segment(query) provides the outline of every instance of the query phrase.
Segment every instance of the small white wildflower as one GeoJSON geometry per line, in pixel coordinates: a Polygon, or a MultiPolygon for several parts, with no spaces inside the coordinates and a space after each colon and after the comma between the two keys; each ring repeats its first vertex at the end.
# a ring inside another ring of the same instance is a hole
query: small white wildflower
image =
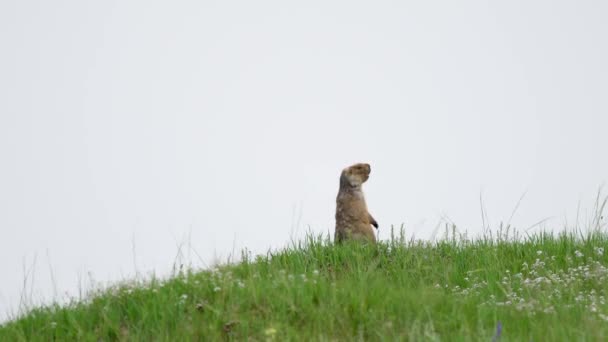
{"type": "Polygon", "coordinates": [[[538,256],[542,255],[543,251],[542,253],[542,250],[540,250],[536,251],[536,252],[538,256]]]}
{"type": "Polygon", "coordinates": [[[271,327],[272,328],[265,329],[264,333],[265,333],[266,336],[270,337],[274,336],[277,332],[277,330],[276,329],[271,327]]]}
{"type": "Polygon", "coordinates": [[[439,284],[435,284],[435,286],[433,287],[437,288],[441,288],[441,285],[439,284]]]}
{"type": "Polygon", "coordinates": [[[218,292],[221,291],[221,288],[216,286],[213,290],[214,292],[218,292]]]}
{"type": "Polygon", "coordinates": [[[604,249],[602,247],[598,247],[594,249],[596,250],[595,251],[598,256],[603,256],[604,249]]]}
{"type": "Polygon", "coordinates": [[[238,280],[237,282],[237,286],[240,288],[244,288],[245,286],[245,285],[242,281],[238,280]]]}
{"type": "Polygon", "coordinates": [[[188,296],[187,294],[184,294],[180,296],[181,300],[187,300],[188,296]]]}
{"type": "Polygon", "coordinates": [[[319,273],[319,271],[315,269],[313,272],[313,275],[317,276],[319,273]]]}
{"type": "Polygon", "coordinates": [[[585,255],[581,252],[577,250],[574,252],[574,253],[577,258],[580,258],[584,256],[585,255]]]}

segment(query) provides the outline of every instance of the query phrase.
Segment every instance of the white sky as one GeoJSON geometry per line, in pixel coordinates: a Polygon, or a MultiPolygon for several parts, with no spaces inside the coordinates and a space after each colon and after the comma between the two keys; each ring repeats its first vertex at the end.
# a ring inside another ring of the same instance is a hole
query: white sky
{"type": "Polygon", "coordinates": [[[546,217],[557,217],[546,225],[548,229],[560,229],[576,216],[577,204],[590,211],[594,194],[607,179],[608,111],[608,1],[408,1],[307,1],[298,3],[283,1],[45,1],[3,0],[0,7],[0,316],[19,302],[26,268],[34,266],[33,297],[53,298],[53,292],[76,294],[79,277],[107,281],[132,277],[135,271],[166,274],[176,257],[176,244],[187,241],[206,263],[246,246],[256,253],[288,244],[292,230],[333,233],[335,202],[340,169],[355,162],[371,162],[372,175],[365,187],[370,210],[381,225],[380,237],[388,238],[389,226],[404,223],[409,234],[428,238],[444,215],[472,234],[481,231],[480,192],[493,227],[508,219],[521,194],[528,191],[512,223],[523,229],[546,217]]]}

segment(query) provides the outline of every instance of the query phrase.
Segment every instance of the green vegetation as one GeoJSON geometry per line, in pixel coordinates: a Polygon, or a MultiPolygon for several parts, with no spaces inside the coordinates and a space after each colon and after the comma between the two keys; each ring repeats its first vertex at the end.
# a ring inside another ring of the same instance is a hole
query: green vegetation
{"type": "Polygon", "coordinates": [[[244,253],[242,262],[201,271],[184,271],[168,280],[154,279],[98,291],[85,301],[34,309],[24,316],[0,327],[0,341],[48,341],[57,340],[102,341],[129,340],[152,341],[204,341],[227,340],[277,341],[298,340],[358,340],[555,341],[608,341],[608,306],[605,298],[608,291],[608,234],[597,231],[586,235],[570,233],[537,235],[519,239],[499,237],[472,240],[454,236],[435,242],[407,241],[401,236],[375,246],[356,244],[332,245],[327,238],[310,238],[281,251],[253,258],[244,253]]]}

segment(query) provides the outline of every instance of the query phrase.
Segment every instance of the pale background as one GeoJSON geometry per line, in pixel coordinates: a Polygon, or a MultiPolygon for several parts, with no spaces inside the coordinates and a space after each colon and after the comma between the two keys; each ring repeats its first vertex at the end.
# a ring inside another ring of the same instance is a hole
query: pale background
{"type": "Polygon", "coordinates": [[[136,273],[168,275],[180,245],[187,245],[193,265],[201,268],[247,246],[255,254],[282,247],[308,230],[317,233],[332,232],[339,171],[353,162],[371,162],[372,175],[365,187],[369,208],[381,225],[380,238],[388,238],[390,225],[405,224],[408,235],[432,239],[438,223],[452,221],[469,234],[481,232],[480,193],[492,227],[508,220],[521,195],[528,191],[511,223],[523,230],[550,216],[544,228],[558,230],[575,219],[580,201],[582,217],[592,209],[594,195],[607,178],[608,72],[608,2],[604,1],[300,1],[43,1],[3,0],[0,7],[0,317],[17,308],[25,278],[31,302],[74,295],[92,278],[100,283],[132,278],[136,273]]]}

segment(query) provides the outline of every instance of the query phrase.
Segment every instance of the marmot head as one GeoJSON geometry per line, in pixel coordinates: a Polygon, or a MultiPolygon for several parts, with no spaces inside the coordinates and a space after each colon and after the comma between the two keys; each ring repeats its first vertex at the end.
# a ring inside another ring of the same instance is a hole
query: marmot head
{"type": "Polygon", "coordinates": [[[342,171],[340,179],[340,183],[341,187],[347,186],[354,188],[358,187],[366,181],[368,180],[371,169],[370,165],[366,163],[360,163],[349,166],[342,171]]]}

